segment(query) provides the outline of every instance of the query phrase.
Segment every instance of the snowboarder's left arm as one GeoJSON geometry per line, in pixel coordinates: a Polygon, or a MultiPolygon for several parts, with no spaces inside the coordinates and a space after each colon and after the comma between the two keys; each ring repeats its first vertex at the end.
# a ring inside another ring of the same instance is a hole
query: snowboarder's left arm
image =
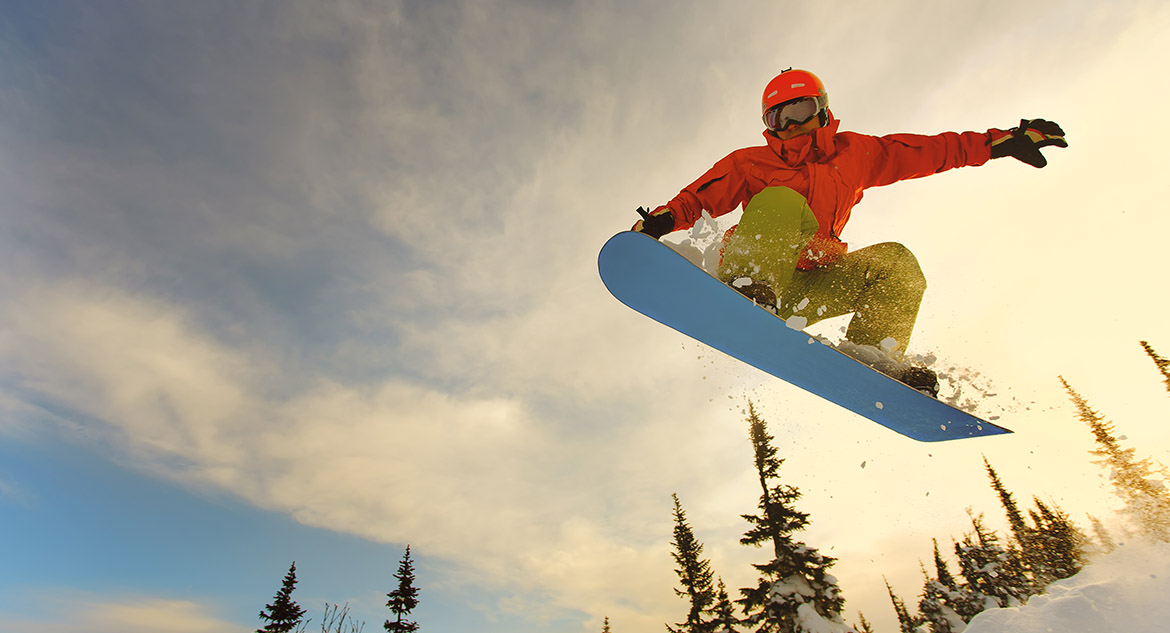
{"type": "MultiPolygon", "coordinates": [[[[1047,162],[1039,150],[1046,146],[1067,147],[1063,130],[1055,123],[1041,119],[1023,119],[1019,126],[1008,130],[990,129],[986,133],[966,132],[961,133],[947,132],[935,135],[897,134],[880,137],[867,137],[876,143],[878,160],[871,161],[870,186],[880,186],[906,179],[921,177],[959,167],[984,165],[990,159],[1011,156],[1036,167],[1043,167],[1047,162]]],[[[876,150],[870,149],[871,158],[876,150]]]]}
{"type": "Polygon", "coordinates": [[[922,177],[960,167],[982,165],[991,158],[988,143],[988,134],[972,132],[945,132],[937,135],[895,134],[879,137],[863,137],[861,144],[866,147],[869,170],[869,181],[865,186],[881,186],[908,179],[922,177]]]}

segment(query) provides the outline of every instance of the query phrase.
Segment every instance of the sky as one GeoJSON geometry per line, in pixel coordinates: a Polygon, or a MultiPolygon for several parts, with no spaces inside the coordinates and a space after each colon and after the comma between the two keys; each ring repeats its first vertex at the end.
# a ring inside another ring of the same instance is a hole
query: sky
{"type": "Polygon", "coordinates": [[[1161,236],[1170,228],[1163,191],[1169,86],[1154,75],[1169,56],[1170,7],[1159,1],[913,2],[707,2],[591,1],[85,2],[0,0],[0,561],[0,629],[14,633],[88,631],[228,632],[252,630],[294,560],[300,581],[294,597],[319,624],[324,603],[344,604],[376,631],[405,546],[411,545],[423,601],[415,614],[425,631],[597,632],[608,615],[614,631],[650,630],[686,618],[670,556],[672,493],[677,493],[713,567],[732,590],[752,584],[763,552],[737,544],[758,497],[744,417],[749,399],[767,422],[812,523],[801,539],[836,558],[849,622],[859,610],[882,631],[895,626],[882,578],[907,597],[921,589],[919,561],[969,528],[968,509],[1004,524],[982,468],[986,456],[1019,499],[1050,498],[1083,522],[1117,507],[1058,377],[1063,376],[1145,456],[1170,462],[1166,391],[1138,340],[1170,354],[1161,236]],[[1013,435],[939,444],[918,444],[730,359],[629,310],[608,295],[597,276],[596,254],[607,238],[633,224],[635,207],[661,205],[732,149],[762,143],[758,98],[772,76],[793,65],[819,74],[843,129],[873,134],[1005,129],[1027,116],[1058,121],[1070,142],[1041,171],[1008,158],[867,192],[842,237],[854,247],[897,240],[916,253],[929,283],[910,352],[934,354],[943,373],[956,376],[1013,435]]]}

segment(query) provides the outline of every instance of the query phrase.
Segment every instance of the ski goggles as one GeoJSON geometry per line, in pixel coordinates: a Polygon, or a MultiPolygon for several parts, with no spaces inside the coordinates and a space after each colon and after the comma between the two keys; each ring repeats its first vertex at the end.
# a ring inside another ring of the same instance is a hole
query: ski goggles
{"type": "Polygon", "coordinates": [[[822,108],[819,100],[813,97],[803,97],[776,105],[766,111],[763,116],[764,123],[769,130],[776,131],[784,130],[793,125],[801,125],[809,121],[820,113],[822,108]]]}

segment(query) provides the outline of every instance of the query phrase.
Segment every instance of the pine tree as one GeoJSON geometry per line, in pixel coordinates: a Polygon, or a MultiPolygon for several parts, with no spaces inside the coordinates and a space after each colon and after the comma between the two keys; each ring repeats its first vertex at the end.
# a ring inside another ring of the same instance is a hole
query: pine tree
{"type": "Polygon", "coordinates": [[[960,617],[963,622],[969,622],[976,615],[985,609],[985,597],[963,585],[952,575],[946,562],[942,557],[937,540],[932,540],[934,549],[934,558],[937,580],[947,593],[947,599],[946,604],[960,617]]]}
{"type": "Polygon", "coordinates": [[[603,623],[602,633],[611,633],[610,623],[608,616],[605,616],[603,623]]]}
{"type": "Polygon", "coordinates": [[[892,589],[887,580],[886,585],[888,593],[896,613],[899,623],[899,629],[900,633],[916,633],[919,626],[923,623],[921,618],[911,615],[902,598],[895,594],[892,589]]]}
{"type": "Polygon", "coordinates": [[[937,539],[932,539],[933,549],[933,555],[936,573],[936,579],[948,590],[953,591],[957,589],[957,583],[954,577],[950,572],[945,560],[942,558],[937,539]]]}
{"type": "Polygon", "coordinates": [[[418,623],[407,619],[413,609],[417,607],[419,590],[414,586],[414,569],[410,554],[410,546],[407,545],[404,556],[401,561],[397,573],[393,575],[399,582],[397,589],[387,595],[389,599],[386,605],[397,616],[395,621],[387,620],[384,624],[385,630],[391,633],[412,633],[420,628],[418,623]]]}
{"type": "Polygon", "coordinates": [[[291,595],[296,587],[295,560],[283,580],[282,586],[271,604],[266,604],[265,609],[260,612],[259,618],[267,622],[263,628],[257,629],[256,633],[287,633],[295,630],[300,626],[305,610],[292,600],[291,595]]]}
{"type": "Polygon", "coordinates": [[[1044,586],[1058,580],[1070,577],[1080,571],[1083,566],[1084,554],[1084,547],[1087,537],[1071,520],[1068,515],[1055,504],[1050,507],[1034,496],[1035,510],[1029,511],[1035,527],[1032,546],[1037,551],[1039,562],[1044,572],[1044,586]]]}
{"type": "Polygon", "coordinates": [[[686,520],[686,516],[677,495],[672,495],[674,504],[673,515],[675,522],[672,544],[675,549],[672,555],[677,565],[676,571],[682,589],[675,589],[676,595],[689,597],[690,607],[686,620],[672,628],[669,624],[665,627],[673,633],[711,633],[715,627],[706,617],[715,600],[715,592],[712,584],[713,574],[708,560],[702,558],[703,545],[696,538],[691,527],[686,520]]]}
{"type": "Polygon", "coordinates": [[[750,436],[762,494],[758,506],[760,515],[741,515],[752,526],[741,539],[742,544],[760,547],[766,543],[772,543],[773,559],[767,563],[752,565],[761,573],[757,586],[741,589],[742,599],[738,601],[746,616],[743,622],[752,626],[760,633],[795,633],[805,630],[804,623],[818,618],[820,630],[837,627],[843,630],[847,628],[840,616],[844,601],[835,578],[827,573],[836,559],[822,555],[815,549],[792,538],[793,533],[804,529],[808,523],[808,515],[792,507],[801,494],[795,486],[779,484],[772,486],[771,482],[779,478],[778,469],[784,460],[777,458],[764,422],[757,414],[753,404],[749,401],[750,436]]]}
{"type": "Polygon", "coordinates": [[[1080,419],[1089,426],[1099,447],[1091,453],[1102,458],[1098,463],[1109,467],[1111,480],[1117,494],[1126,502],[1123,511],[1139,529],[1142,535],[1153,540],[1170,541],[1170,494],[1163,483],[1167,475],[1164,467],[1156,473],[1149,459],[1137,459],[1133,448],[1122,448],[1113,431],[1113,425],[1090,407],[1087,402],[1061,377],[1061,382],[1076,406],[1080,419]]]}
{"type": "Polygon", "coordinates": [[[713,633],[735,633],[735,628],[740,622],[734,614],[734,606],[731,601],[723,580],[719,578],[717,584],[715,599],[715,603],[711,610],[712,616],[711,624],[713,633]]]}
{"type": "Polygon", "coordinates": [[[928,623],[931,633],[949,633],[963,630],[965,623],[970,621],[982,608],[982,601],[959,585],[947,566],[940,553],[938,543],[934,540],[934,560],[936,577],[931,578],[924,568],[923,572],[925,579],[923,593],[919,603],[919,610],[922,620],[928,623]]]}
{"type": "Polygon", "coordinates": [[[1154,362],[1156,366],[1162,375],[1168,392],[1170,392],[1170,360],[1158,355],[1150,344],[1145,341],[1141,341],[1140,344],[1148,355],[1154,362]]]}
{"type": "Polygon", "coordinates": [[[923,590],[919,601],[918,610],[921,618],[928,625],[930,633],[953,633],[952,617],[958,621],[958,617],[947,604],[947,593],[941,582],[936,579],[931,578],[923,566],[924,583],[923,590]]]}
{"type": "Polygon", "coordinates": [[[1017,541],[1022,545],[1026,543],[1030,535],[1022,514],[1010,493],[1003,484],[995,470],[984,455],[983,461],[993,488],[997,493],[1005,510],[1010,527],[1017,541]]]}
{"type": "Polygon", "coordinates": [[[1041,544],[1036,541],[1038,534],[1026,525],[1023,514],[1009,492],[988,460],[984,456],[984,464],[992,486],[1001,500],[1015,544],[1008,547],[1009,555],[1018,557],[1015,565],[1021,567],[1029,583],[1025,595],[1031,595],[1039,592],[1052,580],[1052,574],[1045,568],[1043,555],[1040,550],[1041,544]]]}
{"type": "Polygon", "coordinates": [[[955,545],[961,573],[974,598],[983,602],[984,608],[1020,606],[1028,597],[1030,584],[1018,562],[1018,557],[1002,546],[994,532],[989,531],[984,527],[982,517],[971,514],[973,532],[965,536],[962,542],[955,545]]]}
{"type": "Polygon", "coordinates": [[[859,618],[859,624],[854,627],[857,633],[875,633],[874,629],[873,629],[871,624],[868,622],[863,613],[859,612],[858,614],[859,618]]]}

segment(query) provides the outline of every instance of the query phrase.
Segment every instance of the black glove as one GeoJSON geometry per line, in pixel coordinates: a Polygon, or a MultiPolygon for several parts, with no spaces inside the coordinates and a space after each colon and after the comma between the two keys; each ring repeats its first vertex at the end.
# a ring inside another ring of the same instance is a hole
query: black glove
{"type": "Polygon", "coordinates": [[[1048,146],[1067,147],[1063,130],[1056,123],[1040,119],[1022,119],[1019,126],[1006,131],[995,129],[989,130],[991,137],[990,142],[991,158],[1010,156],[1038,168],[1044,167],[1048,162],[1038,149],[1048,146]]]}
{"type": "Polygon", "coordinates": [[[644,207],[638,207],[637,212],[644,218],[638,221],[632,228],[633,231],[641,232],[654,238],[658,239],[664,235],[673,231],[675,227],[675,220],[672,212],[668,207],[662,206],[652,212],[648,212],[644,207]]]}

